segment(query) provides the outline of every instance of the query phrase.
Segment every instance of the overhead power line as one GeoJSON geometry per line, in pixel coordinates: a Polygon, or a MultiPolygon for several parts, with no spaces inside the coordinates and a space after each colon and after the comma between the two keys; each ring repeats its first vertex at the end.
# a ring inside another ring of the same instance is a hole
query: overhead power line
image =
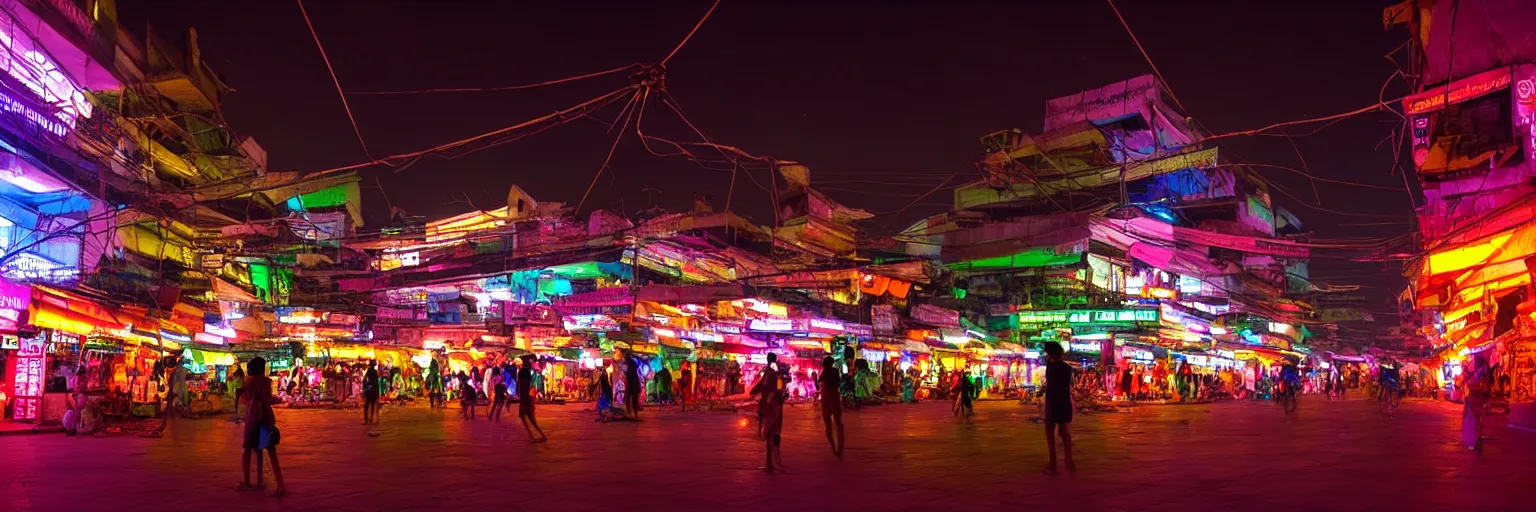
{"type": "Polygon", "coordinates": [[[572,82],[635,70],[642,66],[638,62],[623,66],[601,71],[530,84],[508,86],[490,87],[434,88],[406,90],[358,91],[346,91],[346,95],[398,95],[444,93],[485,92],[494,92],[529,89],[572,82]]]}
{"type": "Polygon", "coordinates": [[[1172,91],[1167,80],[1160,71],[1134,33],[1121,13],[1112,0],[1106,0],[1125,30],[1137,47],[1146,61],[1152,69],[1154,73],[1168,91],[1170,97],[1175,103],[1181,111],[1188,112],[1188,111],[1172,91]]]}
{"type": "Polygon", "coordinates": [[[706,12],[690,31],[665,58],[660,61],[660,65],[665,66],[691,39],[699,29],[709,18],[718,6],[721,0],[716,0],[714,3],[706,12]]]}
{"type": "Polygon", "coordinates": [[[373,158],[362,135],[338,78],[324,48],[301,0],[296,0],[296,2],[331,77],[353,129],[366,157],[373,158]]]}

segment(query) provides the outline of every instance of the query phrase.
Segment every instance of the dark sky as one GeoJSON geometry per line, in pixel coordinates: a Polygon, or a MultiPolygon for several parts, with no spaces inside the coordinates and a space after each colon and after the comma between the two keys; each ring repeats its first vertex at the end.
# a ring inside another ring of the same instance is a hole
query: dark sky
{"type": "MultiPolygon", "coordinates": [[[[984,134],[1009,127],[1039,133],[1045,100],[1151,71],[1107,4],[1096,0],[1008,2],[763,2],[727,0],[670,65],[668,85],[695,124],[719,142],[809,165],[815,183],[852,206],[882,213],[897,210],[951,172],[971,172],[984,134]]],[[[306,5],[344,88],[352,91],[441,87],[492,87],[544,81],[664,57],[711,4],[710,0],[660,2],[310,1],[306,5]]],[[[1121,10],[1191,115],[1213,132],[1249,129],[1277,122],[1349,111],[1372,103],[1395,68],[1383,56],[1407,39],[1406,31],[1381,29],[1381,1],[1236,2],[1120,0],[1121,10]]],[[[168,39],[196,26],[205,58],[238,90],[226,99],[226,115],[239,133],[253,136],[268,150],[273,169],[316,170],[367,161],[294,1],[229,1],[119,0],[122,24],[137,32],[149,21],[168,39]]],[[[377,175],[394,206],[431,218],[466,211],[465,194],[480,208],[500,207],[509,184],[518,183],[539,200],[578,201],[613,141],[599,122],[583,121],[454,160],[428,159],[404,172],[366,171],[367,184],[377,175]]],[[[400,96],[352,96],[352,109],[374,156],[414,151],[543,115],[623,86],[627,78],[617,75],[532,90],[400,96]]],[[[621,145],[588,205],[632,212],[648,204],[643,188],[658,188],[657,204],[686,209],[696,192],[711,191],[721,204],[731,173],[704,169],[686,160],[652,157],[630,135],[621,145]]],[[[1295,141],[1313,173],[1335,179],[1401,187],[1388,144],[1376,149],[1398,118],[1381,112],[1350,119],[1295,141]]],[[[1406,232],[1410,198],[1405,193],[1318,183],[1325,209],[1401,217],[1388,219],[1324,213],[1275,194],[1321,237],[1393,236],[1406,232]]],[[[1396,264],[1361,264],[1323,259],[1314,264],[1315,273],[1373,286],[1374,309],[1388,310],[1396,264]]],[[[1247,162],[1302,166],[1285,138],[1253,137],[1229,142],[1247,162]]],[[[673,139],[697,140],[671,113],[654,104],[646,113],[645,131],[673,139]]],[[[742,178],[732,207],[766,221],[769,200],[742,178]]],[[[940,193],[907,212],[894,226],[940,211],[952,196],[940,193]]],[[[1313,188],[1305,179],[1280,170],[1262,173],[1310,200],[1313,188]]],[[[364,197],[370,219],[383,219],[388,211],[377,189],[364,197]]],[[[1400,79],[1386,89],[1389,100],[1407,92],[1400,79]]]]}

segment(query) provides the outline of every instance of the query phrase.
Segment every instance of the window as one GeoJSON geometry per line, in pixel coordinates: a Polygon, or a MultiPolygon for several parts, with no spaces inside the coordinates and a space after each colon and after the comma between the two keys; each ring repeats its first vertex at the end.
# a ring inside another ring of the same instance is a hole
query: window
{"type": "Polygon", "coordinates": [[[1522,162],[1519,141],[1514,132],[1511,103],[1508,94],[1489,94],[1466,102],[1452,104],[1446,109],[1415,117],[1413,123],[1415,144],[1414,156],[1422,174],[1436,174],[1454,172],[1463,170],[1506,167],[1522,162]]]}

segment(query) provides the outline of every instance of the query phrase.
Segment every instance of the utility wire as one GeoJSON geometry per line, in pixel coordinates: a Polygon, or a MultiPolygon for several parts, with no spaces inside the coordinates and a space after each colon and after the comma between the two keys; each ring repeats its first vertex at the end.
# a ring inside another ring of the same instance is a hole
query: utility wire
{"type": "Polygon", "coordinates": [[[323,60],[332,79],[347,115],[365,155],[369,158],[373,158],[362,135],[338,78],[324,48],[301,0],[296,0],[298,6],[323,60]]]}
{"type": "Polygon", "coordinates": [[[1166,79],[1157,67],[1143,46],[1140,42],[1115,4],[1113,0],[1106,0],[1125,30],[1137,47],[1162,84],[1181,111],[1188,112],[1171,89],[1166,79]]]}
{"type": "Polygon", "coordinates": [[[660,66],[665,66],[689,41],[699,29],[709,18],[718,6],[721,0],[716,0],[714,3],[690,31],[665,58],[660,61],[660,66]]]}
{"type": "Polygon", "coordinates": [[[347,95],[395,95],[468,92],[494,92],[529,89],[577,81],[629,71],[639,68],[640,64],[635,63],[606,70],[552,80],[536,83],[509,86],[489,87],[443,88],[434,88],[407,90],[357,91],[346,92],[347,95]]]}
{"type": "MultiPolygon", "coordinates": [[[[584,193],[575,211],[580,212],[586,200],[609,164],[614,153],[619,143],[622,139],[630,120],[636,112],[630,112],[630,115],[626,116],[619,131],[609,149],[603,162],[595,174],[593,179],[584,193]]],[[[632,104],[638,102],[640,96],[649,89],[641,89],[636,91],[631,101],[632,104]]]]}

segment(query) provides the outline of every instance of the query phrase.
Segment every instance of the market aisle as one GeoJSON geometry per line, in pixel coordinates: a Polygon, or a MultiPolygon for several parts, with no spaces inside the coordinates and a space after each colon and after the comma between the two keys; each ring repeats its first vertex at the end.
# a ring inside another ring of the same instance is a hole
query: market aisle
{"type": "Polygon", "coordinates": [[[1025,506],[1068,509],[1339,509],[1415,504],[1427,509],[1506,508],[1524,502],[1531,476],[1521,465],[1536,459],[1536,434],[1494,427],[1488,452],[1479,459],[1455,445],[1459,408],[1445,403],[1409,402],[1395,419],[1379,415],[1370,401],[1335,403],[1307,400],[1298,416],[1287,420],[1275,406],[1259,403],[1142,407],[1126,413],[1081,414],[1077,423],[1079,470],[1076,475],[1045,476],[1039,470],[1045,458],[1040,426],[1028,422],[1031,409],[1008,402],[982,402],[972,424],[957,423],[944,403],[869,408],[848,414],[849,448],[842,462],[832,457],[811,408],[792,407],[785,429],[787,474],[764,475],[750,416],[648,410],[644,423],[597,424],[579,405],[541,407],[550,443],[531,446],[513,414],[500,424],[461,421],[455,408],[439,413],[420,407],[387,410],[381,437],[369,438],[356,411],[278,411],[283,429],[282,458],[292,495],[280,500],[232,491],[239,478],[238,426],[225,420],[181,421],[165,439],[88,439],[50,435],[0,437],[0,510],[99,510],[129,505],[156,510],[414,510],[506,505],[519,510],[588,510],[600,505],[625,510],[722,506],[744,509],[975,510],[1025,506]]]}

